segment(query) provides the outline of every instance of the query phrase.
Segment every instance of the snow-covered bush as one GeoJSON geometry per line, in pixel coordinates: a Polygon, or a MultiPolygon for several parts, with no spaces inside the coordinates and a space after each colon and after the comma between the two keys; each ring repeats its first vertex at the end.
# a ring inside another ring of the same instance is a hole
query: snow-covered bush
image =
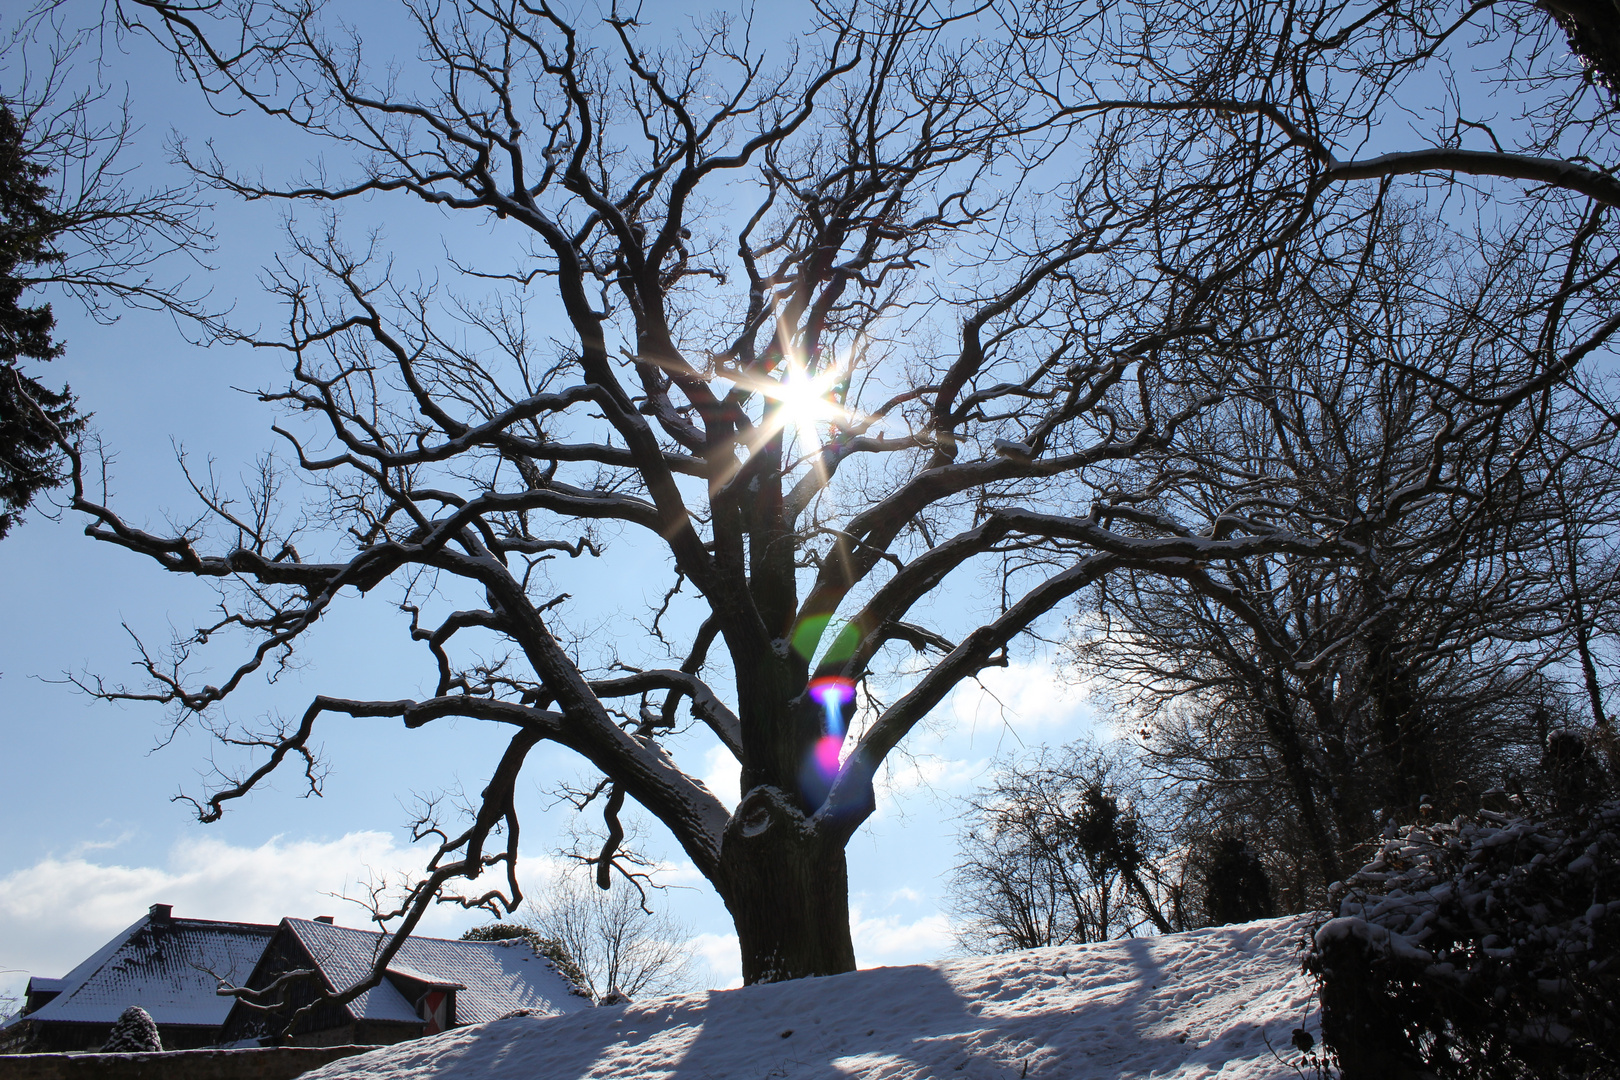
{"type": "MultiPolygon", "coordinates": [[[[520,924],[497,922],[465,930],[460,939],[464,941],[526,941],[537,955],[546,960],[569,984],[571,994],[594,1001],[585,975],[559,940],[543,936],[534,928],[520,924]]],[[[530,1010],[518,1010],[507,1015],[530,1015],[530,1010]]]]}
{"type": "Polygon", "coordinates": [[[1317,927],[1305,967],[1321,980],[1323,1032],[1347,1079],[1408,1076],[1515,1078],[1620,1077],[1620,800],[1549,806],[1545,814],[1513,815],[1484,811],[1446,823],[1392,829],[1374,859],[1331,893],[1338,914],[1317,927]]]}
{"type": "Polygon", "coordinates": [[[128,1053],[157,1052],[162,1050],[161,1040],[157,1026],[150,1015],[138,1005],[126,1008],[112,1027],[108,1037],[100,1049],[104,1053],[128,1053]]]}

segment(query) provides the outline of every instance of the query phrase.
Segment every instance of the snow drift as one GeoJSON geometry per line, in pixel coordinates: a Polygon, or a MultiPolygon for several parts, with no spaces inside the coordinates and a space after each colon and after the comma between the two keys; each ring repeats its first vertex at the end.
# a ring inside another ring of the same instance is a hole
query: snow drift
{"type": "Polygon", "coordinates": [[[924,965],[869,969],[845,975],[670,997],[552,1017],[515,1016],[331,1063],[304,1078],[539,1080],[633,1077],[643,1080],[802,1080],[845,1077],[900,1079],[934,1077],[1096,1080],[1137,1077],[1238,1080],[1299,1076],[1292,1034],[1298,1026],[1317,1033],[1312,983],[1300,970],[1308,924],[1297,917],[1183,933],[924,965]]]}

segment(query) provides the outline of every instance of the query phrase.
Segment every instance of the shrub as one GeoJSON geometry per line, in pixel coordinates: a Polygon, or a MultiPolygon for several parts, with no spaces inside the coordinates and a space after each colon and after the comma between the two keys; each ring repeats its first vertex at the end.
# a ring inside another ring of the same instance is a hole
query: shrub
{"type": "Polygon", "coordinates": [[[533,928],[519,924],[497,922],[469,929],[461,935],[464,941],[498,941],[524,938],[537,954],[548,961],[571,984],[571,993],[590,999],[587,980],[577,964],[558,940],[546,937],[533,928]]]}
{"type": "Polygon", "coordinates": [[[163,1049],[158,1028],[150,1015],[140,1006],[130,1006],[124,1010],[112,1027],[99,1052],[106,1053],[132,1053],[157,1052],[163,1049]]]}
{"type": "Polygon", "coordinates": [[[1542,814],[1513,815],[1484,811],[1446,823],[1393,829],[1373,860],[1332,892],[1338,915],[1317,926],[1305,968],[1320,978],[1324,1037],[1348,1080],[1370,1077],[1571,1078],[1620,1076],[1620,800],[1581,804],[1559,799],[1542,814]]]}

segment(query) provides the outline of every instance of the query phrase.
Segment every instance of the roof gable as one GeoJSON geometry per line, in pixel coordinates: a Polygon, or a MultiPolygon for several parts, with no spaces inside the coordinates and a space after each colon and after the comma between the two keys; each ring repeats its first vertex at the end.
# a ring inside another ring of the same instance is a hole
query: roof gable
{"type": "Polygon", "coordinates": [[[276,928],[270,925],[193,919],[157,918],[147,915],[126,929],[61,979],[35,981],[60,983],[60,993],[24,1019],[37,1022],[113,1023],[128,1006],[141,1005],[158,1025],[220,1026],[234,1001],[215,993],[220,980],[235,982],[246,979],[276,928]]]}
{"type": "MultiPolygon", "coordinates": [[[[387,969],[390,974],[412,982],[436,986],[456,986],[456,1021],[462,1025],[497,1019],[520,1008],[553,1015],[574,1012],[590,1005],[548,961],[536,955],[525,940],[476,942],[412,936],[405,941],[387,969]]],[[[340,927],[329,923],[288,918],[281,925],[292,932],[333,989],[341,991],[367,978],[385,936],[379,931],[340,927]]],[[[356,1017],[419,1021],[413,1005],[386,981],[360,995],[348,1008],[356,1017]]]]}

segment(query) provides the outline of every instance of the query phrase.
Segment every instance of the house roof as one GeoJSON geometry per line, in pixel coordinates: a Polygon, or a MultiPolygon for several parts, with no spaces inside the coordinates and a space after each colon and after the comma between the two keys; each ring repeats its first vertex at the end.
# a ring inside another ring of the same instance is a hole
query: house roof
{"type": "Polygon", "coordinates": [[[141,1005],[158,1025],[220,1026],[228,1014],[234,999],[216,994],[220,981],[245,982],[276,928],[270,925],[154,916],[148,913],[59,980],[31,979],[32,989],[59,989],[58,995],[33,1012],[10,1021],[112,1023],[130,1005],[141,1005]]]}
{"type": "MultiPolygon", "coordinates": [[[[459,1025],[495,1020],[519,1008],[563,1015],[590,1006],[575,990],[574,985],[543,958],[536,955],[525,939],[479,942],[412,936],[406,940],[387,969],[390,975],[437,987],[456,987],[456,1020],[459,1025]]],[[[296,937],[333,989],[341,991],[366,978],[384,939],[382,932],[337,926],[325,922],[288,918],[281,925],[296,937]]],[[[420,1017],[395,987],[386,981],[361,995],[347,1007],[358,1018],[420,1023],[420,1017]]]]}

